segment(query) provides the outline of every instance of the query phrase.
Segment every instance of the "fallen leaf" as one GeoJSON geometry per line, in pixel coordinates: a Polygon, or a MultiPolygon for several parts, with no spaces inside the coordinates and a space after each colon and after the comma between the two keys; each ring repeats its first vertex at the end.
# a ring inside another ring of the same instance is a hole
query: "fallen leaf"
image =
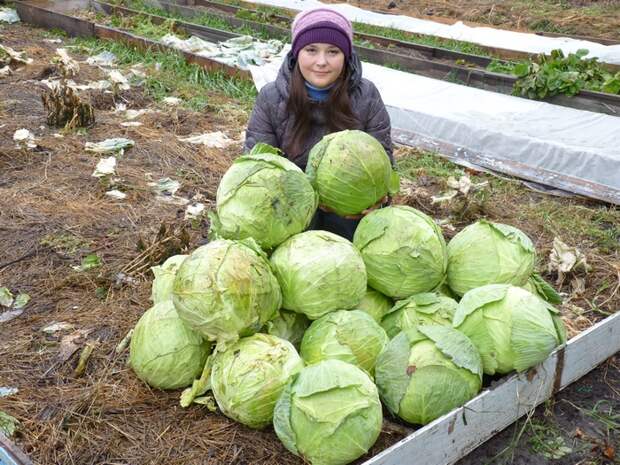
{"type": "Polygon", "coordinates": [[[79,266],[73,266],[72,268],[77,271],[86,271],[91,269],[96,268],[102,265],[101,259],[95,254],[90,254],[83,258],[79,266]]]}
{"type": "Polygon", "coordinates": [[[117,152],[122,155],[125,149],[132,147],[136,144],[133,140],[125,138],[111,138],[97,143],[87,142],[85,145],[85,150],[89,152],[100,153],[113,153],[117,152]]]}
{"type": "Polygon", "coordinates": [[[41,329],[41,331],[48,334],[52,334],[56,332],[66,330],[73,329],[74,325],[71,324],[66,322],[56,322],[58,323],[53,323],[41,329]]]}
{"type": "Polygon", "coordinates": [[[116,172],[115,171],[117,162],[116,157],[112,156],[99,160],[94,171],[91,176],[94,177],[101,178],[112,175],[116,172]]]}
{"type": "Polygon", "coordinates": [[[148,185],[152,187],[155,192],[162,195],[169,195],[173,196],[177,192],[181,185],[179,181],[174,180],[168,177],[162,178],[155,182],[148,183],[148,185]]]}
{"type": "Polygon", "coordinates": [[[24,307],[31,299],[30,295],[26,293],[19,293],[15,299],[13,303],[13,308],[16,309],[20,309],[24,307]]]}
{"type": "Polygon", "coordinates": [[[77,330],[72,333],[63,337],[60,342],[60,348],[58,353],[56,357],[57,362],[63,363],[70,359],[73,355],[79,348],[84,340],[84,338],[92,331],[86,330],[77,330]]]}
{"type": "Polygon", "coordinates": [[[75,76],[79,72],[80,68],[78,63],[70,57],[66,49],[62,48],[58,48],[60,49],[56,49],[56,54],[60,57],[59,61],[64,68],[67,76],[72,75],[70,76],[75,76]]]}
{"type": "Polygon", "coordinates": [[[33,141],[35,141],[34,135],[27,129],[23,128],[22,129],[16,130],[13,136],[13,140],[17,142],[18,144],[22,145],[22,144],[29,148],[36,148],[37,144],[33,141]]]}
{"type": "Polygon", "coordinates": [[[432,196],[431,199],[432,204],[447,202],[451,200],[457,196],[459,192],[455,190],[451,190],[441,194],[440,196],[432,196]]]}
{"type": "Polygon", "coordinates": [[[166,97],[163,99],[163,103],[173,106],[179,105],[182,101],[181,99],[174,97],[166,97]]]}
{"type": "Polygon", "coordinates": [[[186,220],[190,219],[191,220],[198,219],[204,215],[205,205],[199,202],[192,205],[188,205],[185,212],[184,219],[186,220]]]}
{"type": "Polygon", "coordinates": [[[23,312],[23,310],[19,309],[17,310],[13,310],[0,313],[0,323],[4,323],[10,321],[15,318],[19,317],[23,312]]]}
{"type": "Polygon", "coordinates": [[[558,276],[558,283],[563,282],[565,274],[580,270],[588,272],[591,268],[588,264],[585,255],[576,247],[569,246],[563,242],[556,236],[553,241],[553,246],[549,256],[548,270],[551,272],[557,272],[558,276]]]}
{"type": "Polygon", "coordinates": [[[130,89],[130,85],[126,77],[125,77],[117,70],[112,70],[108,75],[110,81],[115,85],[121,90],[126,90],[130,89]]]}
{"type": "Polygon", "coordinates": [[[18,388],[14,387],[0,387],[0,397],[7,397],[15,394],[19,392],[18,388]]]}
{"type": "Polygon", "coordinates": [[[208,395],[210,396],[203,396],[195,398],[193,402],[197,404],[205,405],[210,412],[215,412],[217,411],[217,407],[213,396],[208,395]]]}
{"type": "Polygon", "coordinates": [[[91,65],[109,67],[113,66],[116,61],[116,56],[114,53],[107,51],[103,51],[97,55],[89,57],[86,61],[87,64],[91,65]]]}
{"type": "Polygon", "coordinates": [[[0,431],[7,437],[11,437],[15,432],[19,423],[17,419],[6,413],[0,410],[0,431]]]}
{"type": "Polygon", "coordinates": [[[7,287],[1,287],[0,290],[0,304],[1,306],[10,307],[12,306],[14,300],[14,296],[13,295],[7,287]]]}
{"type": "Polygon", "coordinates": [[[187,142],[193,144],[200,144],[204,145],[208,147],[220,148],[224,148],[235,142],[230,139],[227,135],[220,131],[208,133],[186,137],[179,137],[180,142],[187,142]]]}
{"type": "Polygon", "coordinates": [[[113,190],[105,192],[105,195],[117,200],[122,200],[126,198],[127,196],[126,194],[118,190],[113,190]]]}

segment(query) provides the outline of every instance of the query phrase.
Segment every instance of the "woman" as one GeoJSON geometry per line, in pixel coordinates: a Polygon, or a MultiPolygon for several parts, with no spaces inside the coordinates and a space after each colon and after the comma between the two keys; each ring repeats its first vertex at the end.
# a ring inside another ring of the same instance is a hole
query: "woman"
{"type": "MultiPolygon", "coordinates": [[[[369,80],[362,78],[361,64],[353,48],[353,33],[350,21],[336,11],[325,8],[317,8],[298,13],[292,25],[292,49],[286,57],[275,81],[264,86],[258,95],[246,133],[245,150],[249,151],[255,144],[262,142],[281,149],[289,159],[305,170],[310,149],[327,134],[346,129],[358,129],[366,132],[378,139],[393,163],[390,119],[377,88],[369,80]]],[[[321,206],[310,228],[331,231],[351,240],[361,217],[341,217],[331,212],[321,206]]]]}

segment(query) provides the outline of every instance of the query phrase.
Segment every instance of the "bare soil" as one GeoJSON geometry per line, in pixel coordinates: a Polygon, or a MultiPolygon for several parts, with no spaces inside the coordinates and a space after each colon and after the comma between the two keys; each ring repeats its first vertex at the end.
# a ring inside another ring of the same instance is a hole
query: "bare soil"
{"type": "MultiPolygon", "coordinates": [[[[0,325],[0,386],[18,387],[18,394],[0,398],[0,409],[20,420],[14,441],[38,464],[208,464],[301,464],[300,460],[285,450],[271,429],[256,432],[198,406],[183,410],[178,404],[179,392],[158,392],[141,383],[126,365],[127,353],[114,350],[150,304],[151,267],[174,254],[191,250],[204,241],[208,225],[204,220],[197,224],[184,220],[185,206],[158,200],[148,183],[167,176],[182,182],[178,196],[213,205],[219,180],[241,148],[240,141],[223,150],[181,143],[177,137],[219,130],[236,140],[249,115],[224,109],[236,107],[236,102],[216,94],[208,96],[223,109],[197,112],[165,106],[149,98],[138,85],[116,95],[90,91],[97,121],[90,129],[64,132],[47,126],[41,96],[45,88],[39,81],[55,72],[51,60],[59,44],[46,43],[44,31],[19,24],[0,28],[0,41],[34,59],[34,64],[17,69],[12,76],[0,79],[0,285],[33,297],[21,316],[0,325]],[[109,187],[90,175],[101,156],[83,151],[86,141],[100,141],[112,137],[129,137],[136,145],[118,158],[117,184],[128,196],[119,202],[104,194],[109,187]],[[126,119],[114,110],[115,103],[125,103],[128,108],[154,110],[139,118],[143,126],[126,128],[119,124],[126,119]],[[36,135],[37,149],[17,148],[12,136],[19,128],[27,128],[36,135]],[[104,265],[84,272],[73,269],[88,254],[98,254],[104,265]],[[89,344],[95,348],[82,375],[74,372],[82,349],[89,344]],[[59,321],[71,326],[48,335],[41,329],[59,321]]],[[[521,214],[526,210],[505,207],[550,202],[559,209],[577,206],[586,212],[599,206],[587,200],[557,199],[518,188],[493,194],[492,200],[465,205],[455,230],[446,229],[446,237],[481,215],[520,227],[533,238],[543,258],[547,256],[553,236],[542,218],[535,220],[521,214]]],[[[557,398],[555,416],[572,415],[568,424],[601,441],[605,438],[591,429],[589,421],[561,399],[591,410],[599,399],[608,400],[618,413],[618,360],[611,361],[557,398]],[[589,398],[578,391],[580,386],[593,386],[589,398]]],[[[601,311],[617,311],[618,254],[614,251],[601,252],[594,243],[575,237],[596,270],[587,277],[587,290],[571,302],[577,308],[588,308],[587,301],[602,302],[601,311]]],[[[399,200],[439,217],[451,213],[431,203],[431,195],[444,189],[444,182],[419,170],[409,190],[399,200]]],[[[413,432],[412,428],[386,418],[380,439],[366,459],[413,432]]],[[[568,307],[562,309],[571,334],[576,334],[603,316],[590,310],[575,316],[568,307]]],[[[80,63],[80,73],[73,79],[79,83],[105,78],[101,69],[80,63]]],[[[599,461],[601,452],[593,449],[577,456],[599,461]]],[[[574,463],[578,462],[546,462],[533,452],[526,463],[574,463]]],[[[414,151],[401,149],[399,158],[421,156],[414,151]]],[[[474,452],[480,460],[493,453],[494,448],[474,452]]],[[[565,281],[560,289],[571,294],[571,282],[565,281]]],[[[501,436],[491,447],[502,448],[501,436]]],[[[86,58],[69,49],[73,58],[86,58]]],[[[470,173],[478,181],[487,177],[470,173]]],[[[517,450],[530,450],[521,443],[517,450]]]]}
{"type": "Polygon", "coordinates": [[[620,409],[620,356],[615,356],[536,409],[531,416],[525,417],[491,439],[459,461],[455,465],[508,465],[610,465],[620,463],[618,448],[620,443],[620,432],[616,427],[609,427],[611,421],[618,425],[618,413],[620,409]],[[560,447],[567,447],[571,452],[562,453],[560,447]],[[553,453],[563,454],[557,458],[553,458],[553,453]]]}
{"type": "MultiPolygon", "coordinates": [[[[530,0],[458,0],[454,1],[440,0],[347,0],[346,3],[368,9],[429,19],[449,23],[459,20],[474,23],[497,26],[501,28],[530,31],[554,32],[567,34],[597,37],[620,41],[620,1],[614,0],[609,1],[551,0],[536,1],[530,0]]],[[[333,3],[341,0],[327,0],[333,3]]]]}

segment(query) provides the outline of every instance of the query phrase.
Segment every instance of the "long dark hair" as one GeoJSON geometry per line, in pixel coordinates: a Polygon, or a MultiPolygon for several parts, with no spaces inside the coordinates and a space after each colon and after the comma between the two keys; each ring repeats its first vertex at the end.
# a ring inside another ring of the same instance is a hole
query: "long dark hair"
{"type": "Polygon", "coordinates": [[[350,80],[350,72],[349,67],[346,63],[338,79],[332,88],[326,101],[322,102],[314,102],[309,99],[304,78],[297,63],[295,61],[291,79],[289,98],[287,104],[287,110],[294,119],[294,125],[292,129],[292,136],[284,148],[288,156],[293,159],[300,156],[304,148],[304,142],[310,133],[313,122],[312,118],[313,106],[320,106],[325,113],[329,133],[349,129],[360,129],[360,122],[352,111],[348,89],[350,80]]]}

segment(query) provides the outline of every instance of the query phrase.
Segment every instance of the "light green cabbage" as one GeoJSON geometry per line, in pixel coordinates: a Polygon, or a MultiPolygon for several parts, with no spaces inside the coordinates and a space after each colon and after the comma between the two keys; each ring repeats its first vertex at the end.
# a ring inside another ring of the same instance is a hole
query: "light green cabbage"
{"type": "Polygon", "coordinates": [[[306,172],[313,186],[319,194],[320,203],[328,207],[341,216],[358,214],[375,204],[388,194],[397,192],[399,184],[398,176],[393,170],[388,156],[380,142],[367,133],[356,130],[345,130],[327,135],[313,147],[309,154],[306,172]]]}
{"type": "Polygon", "coordinates": [[[444,325],[451,326],[453,317],[457,306],[456,301],[444,295],[437,293],[423,293],[413,295],[407,299],[397,302],[387,315],[382,319],[381,326],[383,327],[390,339],[396,336],[400,331],[408,329],[415,328],[419,325],[444,325]]]}
{"type": "Polygon", "coordinates": [[[497,373],[504,374],[514,370],[523,371],[545,360],[554,348],[566,341],[565,329],[557,311],[553,306],[526,290],[516,286],[496,284],[483,286],[467,292],[458,304],[453,322],[454,326],[470,338],[481,354],[485,373],[491,375],[497,373]]]}
{"type": "Polygon", "coordinates": [[[301,371],[304,365],[302,360],[291,343],[278,337],[260,333],[240,340],[224,352],[214,354],[211,375],[211,387],[218,406],[225,415],[251,428],[262,428],[271,423],[276,401],[292,376],[301,371]]]}
{"type": "Polygon", "coordinates": [[[446,245],[440,229],[429,216],[411,207],[398,205],[373,211],[362,219],[354,235],[353,243],[360,251],[365,264],[368,276],[368,285],[388,296],[398,299],[402,299],[414,294],[431,291],[443,281],[447,264],[446,245]]]}
{"type": "Polygon", "coordinates": [[[251,237],[257,241],[262,248],[269,249],[278,245],[289,237],[305,230],[310,223],[318,204],[318,197],[303,171],[284,157],[261,151],[260,147],[250,154],[237,158],[223,177],[218,188],[216,203],[217,214],[211,216],[212,229],[217,237],[229,239],[243,239],[251,237]]]}
{"type": "Polygon", "coordinates": [[[535,249],[530,239],[520,230],[508,225],[481,220],[466,227],[452,238],[448,245],[448,264],[447,277],[450,288],[459,295],[463,295],[469,290],[489,284],[512,284],[516,286],[524,285],[534,270],[535,258],[535,249]]]}
{"type": "Polygon", "coordinates": [[[167,259],[162,265],[152,267],[151,270],[155,276],[152,285],[152,290],[151,299],[155,304],[163,301],[172,299],[172,293],[175,275],[178,268],[188,255],[176,255],[167,259]]]}
{"type": "Polygon", "coordinates": [[[464,404],[479,392],[482,384],[482,365],[479,353],[468,338],[450,326],[421,325],[414,329],[405,330],[392,339],[383,353],[379,356],[375,369],[375,379],[382,400],[389,410],[407,422],[423,425],[464,404]]]}
{"type": "Polygon", "coordinates": [[[293,377],[276,403],[273,422],[276,434],[288,450],[301,457],[312,465],[345,465],[365,454],[372,446],[380,434],[382,423],[382,408],[376,387],[366,373],[355,366],[339,360],[326,360],[315,365],[309,366],[293,377]]]}
{"type": "Polygon", "coordinates": [[[338,359],[353,364],[364,370],[372,376],[374,372],[374,368],[377,357],[385,347],[388,341],[386,333],[370,315],[360,310],[342,310],[327,314],[312,323],[305,333],[301,345],[300,354],[307,364],[314,364],[326,359],[338,359]]]}
{"type": "Polygon", "coordinates": [[[529,277],[527,281],[522,287],[535,295],[552,304],[558,305],[562,303],[562,299],[558,292],[538,274],[534,273],[529,277]]]}
{"type": "Polygon", "coordinates": [[[298,349],[301,343],[304,333],[310,324],[310,320],[303,314],[285,310],[280,310],[275,318],[267,322],[264,328],[263,332],[279,337],[288,341],[294,345],[298,349]]]}
{"type": "Polygon", "coordinates": [[[173,288],[173,302],[181,318],[190,326],[210,340],[225,344],[236,341],[240,337],[247,336],[256,332],[269,320],[274,317],[281,304],[281,293],[276,278],[272,272],[267,258],[255,242],[250,239],[241,241],[218,240],[195,249],[178,269],[173,288]]]}
{"type": "Polygon", "coordinates": [[[371,288],[367,288],[366,293],[359,304],[355,308],[361,310],[372,316],[374,320],[380,323],[382,319],[389,311],[393,307],[394,303],[390,298],[371,288]]]}
{"type": "Polygon", "coordinates": [[[329,312],[341,309],[351,309],[357,306],[366,292],[366,273],[363,261],[359,253],[349,241],[335,234],[324,231],[308,231],[292,237],[278,247],[271,256],[271,264],[281,286],[283,298],[283,308],[304,314],[312,320],[316,319],[329,312]]]}
{"type": "Polygon", "coordinates": [[[206,359],[210,352],[210,344],[183,323],[176,312],[171,300],[166,300],[156,304],[142,315],[135,327],[131,340],[129,361],[130,365],[138,377],[153,387],[161,389],[174,389],[187,386],[201,373],[206,359]]]}

